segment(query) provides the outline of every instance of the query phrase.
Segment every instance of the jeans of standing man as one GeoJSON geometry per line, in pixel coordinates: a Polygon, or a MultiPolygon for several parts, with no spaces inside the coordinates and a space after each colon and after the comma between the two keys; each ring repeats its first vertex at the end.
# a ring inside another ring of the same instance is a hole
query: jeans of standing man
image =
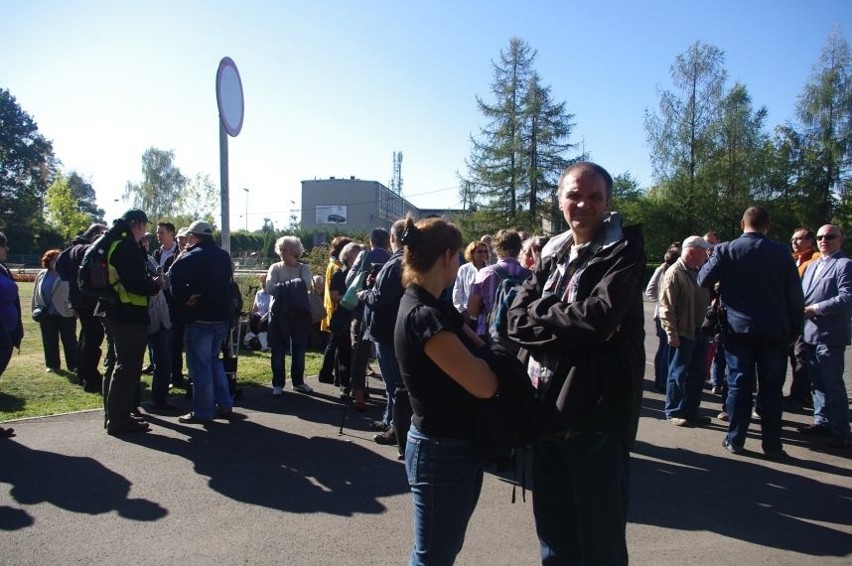
{"type": "Polygon", "coordinates": [[[398,384],[401,383],[401,375],[395,352],[393,343],[376,342],[377,356],[383,382],[385,387],[387,402],[383,417],[383,422],[392,426],[393,420],[394,394],[398,384]]]}
{"type": "Polygon", "coordinates": [[[844,356],[845,346],[829,346],[825,344],[819,343],[815,345],[806,345],[810,359],[811,378],[813,385],[814,422],[818,425],[828,426],[834,434],[847,438],[850,434],[849,412],[846,388],[844,382],[844,356]]]}
{"type": "Polygon", "coordinates": [[[193,381],[192,412],[199,419],[205,420],[214,419],[217,408],[227,410],[232,408],[233,402],[230,394],[222,360],[219,357],[224,342],[227,337],[229,326],[227,321],[221,322],[192,322],[185,325],[187,362],[193,381]]]}
{"type": "Polygon", "coordinates": [[[726,407],[729,417],[729,424],[727,438],[728,443],[736,447],[744,446],[752,416],[754,384],[756,380],[758,385],[758,397],[757,401],[760,411],[762,447],[765,452],[775,452],[782,449],[781,432],[783,385],[786,375],[786,347],[783,337],[757,334],[727,334],[723,337],[728,368],[728,394],[726,407]]]}
{"type": "Polygon", "coordinates": [[[332,342],[335,343],[334,370],[336,374],[336,379],[334,383],[340,387],[347,393],[350,391],[350,383],[352,355],[351,338],[349,332],[340,334],[332,334],[332,342]]]}
{"type": "Polygon", "coordinates": [[[668,419],[676,417],[690,419],[697,417],[699,408],[705,375],[707,338],[698,330],[690,340],[680,335],[679,340],[680,344],[677,348],[669,347],[669,369],[666,395],[665,412],[668,419]]]}
{"type": "Polygon", "coordinates": [[[148,340],[154,368],[151,388],[153,403],[165,403],[168,396],[172,365],[171,352],[171,329],[162,327],[156,332],[149,335],[148,340]]]}
{"type": "Polygon", "coordinates": [[[76,317],[66,317],[56,314],[49,314],[45,313],[39,325],[42,339],[46,367],[56,370],[60,369],[61,365],[59,350],[59,343],[61,338],[67,370],[76,371],[77,361],[76,317]]]}
{"type": "Polygon", "coordinates": [[[412,494],[414,513],[414,546],[408,563],[412,566],[453,564],[463,545],[469,520],[477,504],[482,487],[483,473],[471,441],[463,439],[440,439],[425,435],[412,425],[408,432],[405,454],[405,467],[412,494]]]}
{"type": "Polygon", "coordinates": [[[590,564],[627,565],[626,529],[628,505],[629,451],[623,442],[608,434],[585,433],[563,440],[548,440],[533,445],[532,471],[533,475],[533,509],[543,565],[590,564]]]}
{"type": "Polygon", "coordinates": [[[668,373],[668,341],[667,336],[660,322],[660,318],[655,318],[654,321],[655,322],[656,334],[659,340],[657,351],[654,358],[655,388],[659,391],[665,391],[668,373]]]}
{"type": "Polygon", "coordinates": [[[131,419],[130,414],[136,407],[134,397],[139,386],[143,361],[147,345],[147,325],[143,324],[119,321],[106,317],[103,322],[114,352],[112,372],[105,373],[103,382],[105,415],[108,428],[122,427],[128,424],[131,419]]]}
{"type": "Polygon", "coordinates": [[[104,329],[100,317],[96,317],[90,312],[90,308],[81,303],[77,311],[80,322],[80,328],[78,344],[77,369],[77,376],[78,382],[87,392],[102,392],[102,375],[99,370],[99,365],[102,353],[101,346],[104,340],[104,329]]]}

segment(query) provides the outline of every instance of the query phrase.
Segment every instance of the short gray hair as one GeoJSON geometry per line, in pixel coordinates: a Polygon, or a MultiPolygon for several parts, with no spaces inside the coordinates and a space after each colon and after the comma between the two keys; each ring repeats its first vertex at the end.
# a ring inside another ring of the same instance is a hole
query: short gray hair
{"type": "Polygon", "coordinates": [[[282,236],[275,242],[275,249],[279,256],[285,248],[289,249],[296,258],[300,257],[305,253],[304,247],[299,238],[292,236],[282,236]]]}
{"type": "Polygon", "coordinates": [[[340,253],[339,257],[340,261],[347,265],[347,259],[354,254],[357,258],[357,255],[363,250],[363,246],[356,242],[350,242],[344,246],[340,253]]]}

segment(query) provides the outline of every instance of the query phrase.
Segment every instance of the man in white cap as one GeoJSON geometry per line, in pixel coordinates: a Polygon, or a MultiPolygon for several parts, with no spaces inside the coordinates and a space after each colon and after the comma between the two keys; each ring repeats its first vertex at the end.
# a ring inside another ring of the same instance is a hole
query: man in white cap
{"type": "Polygon", "coordinates": [[[714,247],[698,235],[687,237],[683,242],[680,258],[665,273],[659,296],[659,311],[660,321],[668,339],[669,351],[669,364],[666,388],[665,415],[668,421],[677,426],[687,426],[710,423],[710,419],[698,413],[704,381],[707,350],[707,338],[701,333],[701,327],[710,299],[709,292],[699,287],[696,281],[697,272],[707,261],[708,251],[714,247]]]}
{"type": "Polygon", "coordinates": [[[208,422],[217,417],[227,417],[232,411],[233,401],[230,394],[222,360],[219,356],[229,328],[232,286],[232,262],[229,254],[215,243],[211,225],[201,220],[191,224],[188,230],[188,246],[171,267],[171,287],[176,307],[185,323],[185,331],[187,362],[193,380],[192,411],[178,419],[181,423],[201,423],[208,422]]]}

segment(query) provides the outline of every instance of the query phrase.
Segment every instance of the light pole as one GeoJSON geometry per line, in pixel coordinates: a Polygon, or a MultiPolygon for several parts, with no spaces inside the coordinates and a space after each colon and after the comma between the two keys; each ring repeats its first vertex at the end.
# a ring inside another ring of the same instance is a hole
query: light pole
{"type": "Polygon", "coordinates": [[[249,189],[247,188],[243,188],[246,194],[246,200],[245,221],[245,229],[247,233],[248,231],[248,213],[249,193],[249,189]]]}

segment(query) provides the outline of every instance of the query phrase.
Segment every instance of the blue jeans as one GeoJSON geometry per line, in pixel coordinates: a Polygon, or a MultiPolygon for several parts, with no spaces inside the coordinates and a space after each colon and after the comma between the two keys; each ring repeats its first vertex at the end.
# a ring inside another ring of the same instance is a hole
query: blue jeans
{"type": "Polygon", "coordinates": [[[725,350],[723,342],[720,340],[716,342],[716,347],[711,367],[711,384],[715,387],[723,388],[726,383],[726,372],[727,368],[725,360],[725,350]]]}
{"type": "Polygon", "coordinates": [[[224,410],[231,409],[233,405],[222,361],[219,356],[228,333],[228,322],[192,322],[185,325],[185,334],[187,361],[193,384],[192,411],[197,418],[206,420],[214,418],[217,407],[224,410]]]}
{"type": "Polygon", "coordinates": [[[382,420],[387,424],[393,426],[393,420],[394,395],[397,386],[401,381],[401,375],[395,352],[393,343],[388,343],[376,342],[377,357],[387,397],[387,403],[382,420]]]}
{"type": "Polygon", "coordinates": [[[659,390],[664,390],[667,385],[669,351],[667,335],[663,329],[659,318],[655,318],[654,321],[655,322],[656,334],[659,340],[658,348],[654,358],[655,388],[659,390]]]}
{"type": "Polygon", "coordinates": [[[849,413],[846,388],[843,380],[844,368],[844,354],[845,346],[830,346],[820,343],[814,346],[806,344],[810,361],[809,367],[813,388],[814,420],[817,425],[828,426],[835,434],[848,437],[850,433],[849,413]]]}
{"type": "Polygon", "coordinates": [[[742,447],[745,442],[752,415],[754,383],[756,378],[758,385],[758,406],[760,407],[762,447],[765,452],[781,450],[782,389],[786,374],[786,347],[783,337],[754,334],[729,334],[724,336],[725,357],[728,368],[728,394],[726,402],[726,410],[729,416],[727,440],[733,446],[742,447]]]}
{"type": "Polygon", "coordinates": [[[625,444],[611,435],[590,433],[574,436],[566,440],[550,440],[538,443],[533,448],[533,509],[543,565],[586,564],[627,564],[626,528],[628,505],[629,451],[625,444]]]}
{"type": "Polygon", "coordinates": [[[168,396],[172,367],[172,361],[171,344],[172,336],[171,329],[161,327],[160,330],[153,334],[149,334],[148,341],[154,367],[151,389],[152,393],[152,400],[156,403],[162,403],[166,402],[168,396]]]}
{"type": "Polygon", "coordinates": [[[676,417],[690,419],[698,416],[698,411],[701,399],[705,374],[707,339],[698,331],[691,340],[680,335],[679,340],[680,344],[678,348],[669,347],[669,366],[666,395],[665,412],[668,419],[676,417]]]}
{"type": "Polygon", "coordinates": [[[483,470],[478,461],[471,441],[462,439],[445,439],[433,438],[420,432],[412,425],[408,432],[405,456],[406,471],[413,498],[413,516],[415,545],[410,557],[409,565],[451,565],[463,546],[467,525],[478,501],[483,479],[483,470]]]}

